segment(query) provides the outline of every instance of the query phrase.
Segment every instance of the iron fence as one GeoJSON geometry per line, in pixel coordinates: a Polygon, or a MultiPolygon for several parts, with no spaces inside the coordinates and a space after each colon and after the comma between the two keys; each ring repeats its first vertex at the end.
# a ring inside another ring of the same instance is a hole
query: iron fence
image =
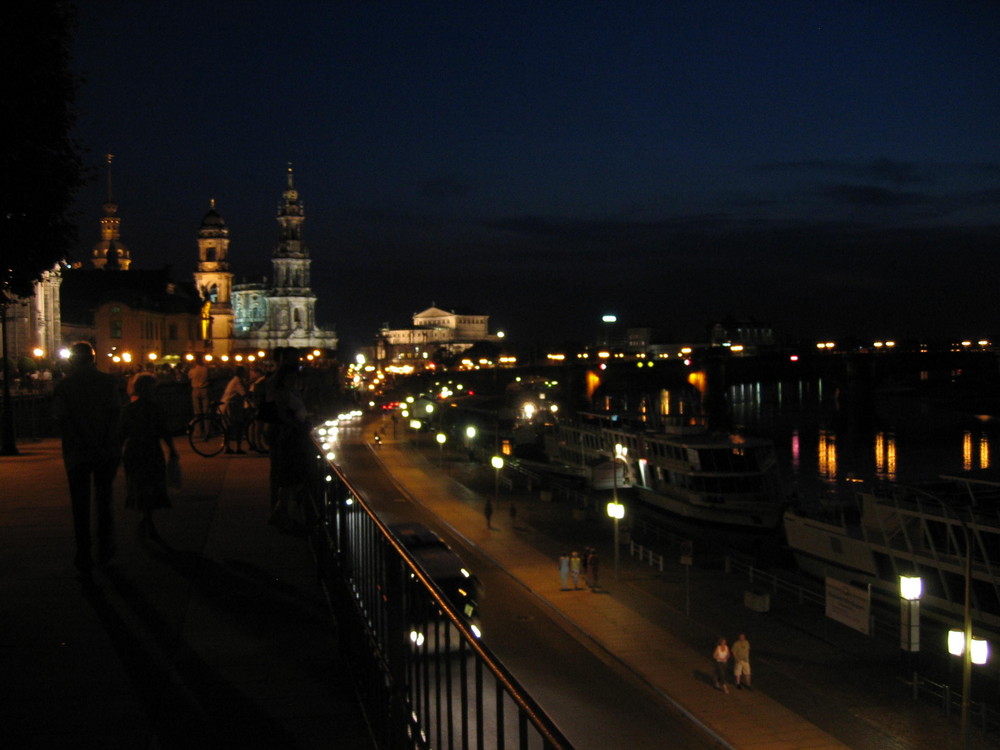
{"type": "Polygon", "coordinates": [[[318,454],[314,491],[310,493],[311,539],[321,579],[336,622],[341,647],[355,677],[357,690],[378,747],[382,750],[445,748],[449,750],[571,750],[572,746],[517,681],[474,634],[474,622],[464,611],[458,611],[443,589],[370,509],[365,499],[335,465],[318,454]]]}

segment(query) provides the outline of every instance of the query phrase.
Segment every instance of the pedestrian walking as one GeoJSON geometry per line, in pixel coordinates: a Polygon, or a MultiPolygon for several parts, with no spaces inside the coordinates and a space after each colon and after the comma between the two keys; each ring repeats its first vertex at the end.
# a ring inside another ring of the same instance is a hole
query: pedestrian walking
{"type": "Polygon", "coordinates": [[[750,643],[745,634],[741,633],[733,644],[731,649],[734,661],[734,676],[737,689],[741,689],[745,686],[748,690],[752,690],[751,683],[750,652],[750,643]]]}
{"type": "Polygon", "coordinates": [[[570,558],[568,553],[563,552],[559,558],[559,568],[561,583],[561,590],[568,590],[568,581],[570,569],[570,558]]]}
{"type": "Polygon", "coordinates": [[[511,529],[515,529],[516,527],[517,509],[516,504],[512,501],[509,508],[510,521],[511,525],[511,529]]]}
{"type": "Polygon", "coordinates": [[[140,536],[159,540],[153,521],[153,510],[171,506],[167,488],[167,464],[163,452],[163,444],[167,447],[171,460],[176,462],[178,455],[161,406],[156,399],[156,380],[153,375],[147,373],[138,375],[133,382],[133,401],[126,405],[122,413],[121,434],[123,445],[122,461],[126,479],[126,496],[125,507],[138,510],[142,513],[139,528],[140,536]]]}
{"type": "Polygon", "coordinates": [[[573,550],[571,554],[569,562],[570,570],[570,578],[571,578],[574,590],[579,589],[579,585],[582,568],[582,559],[577,551],[573,550]]]}
{"type": "Polygon", "coordinates": [[[598,554],[595,548],[591,548],[587,560],[587,570],[589,586],[593,589],[597,589],[599,585],[599,571],[600,563],[598,554]]]}
{"type": "Polygon", "coordinates": [[[493,505],[491,500],[487,499],[484,506],[484,515],[486,519],[488,529],[492,528],[491,524],[491,520],[493,513],[493,505]]]}
{"type": "Polygon", "coordinates": [[[63,457],[70,493],[76,545],[75,566],[81,574],[88,575],[93,566],[91,527],[92,503],[96,517],[97,561],[102,564],[111,561],[115,552],[112,509],[112,486],[120,461],[119,423],[122,403],[117,382],[113,376],[97,371],[93,347],[88,342],[80,342],[71,346],[70,371],[56,386],[53,398],[53,414],[60,427],[63,457]]]}
{"type": "Polygon", "coordinates": [[[715,670],[715,687],[728,693],[727,676],[726,671],[731,654],[725,638],[719,638],[713,653],[713,657],[715,670]]]}

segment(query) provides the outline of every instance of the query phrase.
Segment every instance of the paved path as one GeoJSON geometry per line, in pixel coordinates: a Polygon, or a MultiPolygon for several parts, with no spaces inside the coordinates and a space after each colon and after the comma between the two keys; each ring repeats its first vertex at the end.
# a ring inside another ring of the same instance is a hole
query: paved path
{"type": "Polygon", "coordinates": [[[267,459],[251,456],[201,458],[178,440],[185,483],[170,509],[156,513],[163,544],[137,538],[138,514],[122,509],[122,480],[116,488],[117,555],[112,565],[96,570],[91,584],[81,585],[72,566],[73,540],[68,493],[57,440],[19,444],[20,456],[0,457],[0,748],[185,748],[373,748],[336,648],[336,637],[305,540],[282,533],[267,525],[267,459]]]}

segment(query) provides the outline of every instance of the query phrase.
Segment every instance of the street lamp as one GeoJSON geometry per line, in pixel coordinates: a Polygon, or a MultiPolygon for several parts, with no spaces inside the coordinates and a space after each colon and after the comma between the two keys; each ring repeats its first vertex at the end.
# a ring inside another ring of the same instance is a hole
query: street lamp
{"type": "Polygon", "coordinates": [[[613,519],[614,535],[613,534],[614,553],[614,571],[616,582],[619,578],[620,562],[619,523],[625,515],[625,506],[617,502],[617,497],[611,502],[607,504],[607,515],[613,519]]]}
{"type": "Polygon", "coordinates": [[[949,653],[962,657],[963,661],[960,725],[964,748],[969,748],[968,727],[968,719],[971,685],[971,666],[977,656],[983,660],[974,662],[980,664],[985,663],[988,652],[988,644],[982,640],[972,638],[971,607],[972,551],[971,544],[972,540],[968,527],[962,518],[956,515],[962,526],[966,549],[964,580],[964,597],[963,630],[949,630],[948,643],[949,653]],[[975,640],[982,644],[974,649],[975,640]]]}
{"type": "Polygon", "coordinates": [[[612,502],[607,505],[607,514],[614,520],[614,556],[615,580],[619,579],[620,561],[619,522],[625,515],[625,506],[618,501],[617,488],[617,467],[618,461],[626,464],[627,448],[617,443],[614,449],[614,455],[612,464],[613,496],[612,502]]]}
{"type": "MultiPolygon", "coordinates": [[[[971,598],[973,539],[969,528],[964,519],[956,512],[955,517],[961,526],[965,545],[963,630],[954,629],[949,631],[948,640],[949,653],[963,658],[961,713],[961,731],[964,747],[969,748],[968,719],[971,685],[971,667],[973,663],[984,664],[988,658],[988,643],[982,639],[974,639],[972,635],[971,598]]],[[[975,499],[972,487],[973,480],[964,480],[973,506],[975,499]]],[[[942,502],[941,507],[948,513],[948,505],[942,502]]],[[[983,482],[988,485],[995,486],[993,482],[983,482]]],[[[948,479],[953,477],[942,477],[948,479]]]]}
{"type": "Polygon", "coordinates": [[[917,679],[916,656],[920,651],[919,622],[919,600],[922,594],[922,579],[918,576],[909,576],[901,575],[899,579],[900,595],[900,642],[901,648],[904,653],[904,668],[906,677],[912,678],[915,692],[917,679]]]}
{"type": "Polygon", "coordinates": [[[466,428],[465,433],[467,440],[467,447],[471,461],[474,457],[473,444],[477,433],[476,428],[471,425],[466,428]]]}
{"type": "Polygon", "coordinates": [[[498,455],[492,457],[491,464],[495,470],[495,484],[494,503],[498,505],[498,500],[499,480],[500,472],[504,465],[504,459],[498,455]]]}
{"type": "Polygon", "coordinates": [[[439,445],[439,463],[443,468],[443,449],[444,445],[447,440],[446,434],[440,431],[436,436],[436,440],[439,445]]]}

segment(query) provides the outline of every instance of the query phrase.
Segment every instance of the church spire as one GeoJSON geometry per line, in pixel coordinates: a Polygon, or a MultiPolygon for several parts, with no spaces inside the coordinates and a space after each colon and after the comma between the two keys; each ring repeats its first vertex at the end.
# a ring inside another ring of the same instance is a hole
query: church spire
{"type": "Polygon", "coordinates": [[[114,155],[109,153],[106,155],[107,171],[107,186],[108,192],[107,201],[103,204],[104,216],[100,219],[101,233],[101,240],[93,247],[92,258],[93,266],[98,269],[115,270],[127,270],[131,262],[130,254],[127,248],[120,240],[120,227],[121,219],[117,216],[118,206],[113,199],[111,166],[114,155]]]}
{"type": "Polygon", "coordinates": [[[280,227],[279,243],[274,252],[275,257],[289,256],[298,257],[304,257],[309,254],[302,242],[301,227],[304,217],[304,208],[294,184],[294,176],[291,163],[287,165],[286,182],[286,188],[283,192],[281,202],[279,203],[277,217],[280,227]]]}

